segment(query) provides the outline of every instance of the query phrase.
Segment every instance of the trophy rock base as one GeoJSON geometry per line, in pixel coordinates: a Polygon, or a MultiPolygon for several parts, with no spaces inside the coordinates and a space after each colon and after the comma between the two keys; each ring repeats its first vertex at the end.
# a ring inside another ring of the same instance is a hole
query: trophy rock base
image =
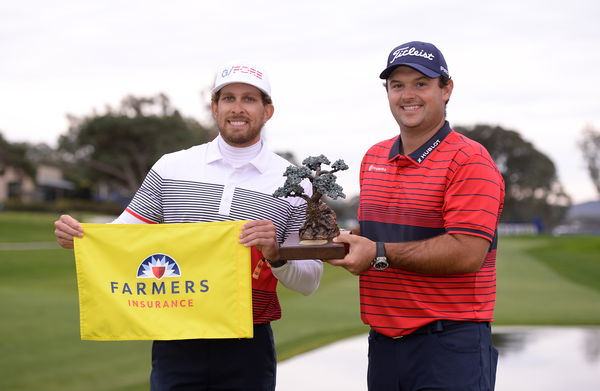
{"type": "Polygon", "coordinates": [[[298,232],[294,232],[288,237],[280,247],[279,251],[281,260],[314,259],[319,259],[323,260],[332,259],[343,259],[348,252],[348,245],[344,243],[335,243],[330,240],[324,241],[324,244],[313,243],[318,241],[301,241],[298,232]]]}

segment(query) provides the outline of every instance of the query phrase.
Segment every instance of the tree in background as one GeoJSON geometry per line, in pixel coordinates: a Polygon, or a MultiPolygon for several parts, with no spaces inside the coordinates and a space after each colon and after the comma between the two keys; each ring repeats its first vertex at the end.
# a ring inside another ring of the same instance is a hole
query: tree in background
{"type": "Polygon", "coordinates": [[[548,229],[560,223],[571,203],[570,198],[565,192],[557,177],[555,165],[546,155],[539,151],[529,142],[524,140],[518,132],[497,126],[479,124],[474,126],[458,126],[454,128],[459,132],[483,145],[490,153],[504,178],[506,189],[505,201],[502,220],[508,222],[529,222],[543,220],[548,229]]]}
{"type": "Polygon", "coordinates": [[[0,132],[0,175],[7,165],[23,171],[27,175],[32,178],[35,178],[36,170],[34,163],[28,158],[28,151],[33,147],[27,143],[10,143],[5,139],[0,132]]]}
{"type": "Polygon", "coordinates": [[[171,104],[168,97],[162,94],[150,97],[126,96],[118,109],[107,108],[106,113],[98,115],[94,112],[90,115],[80,118],[69,116],[69,128],[66,134],[60,136],[58,149],[62,156],[72,169],[70,179],[76,181],[81,185],[90,187],[99,181],[124,189],[131,195],[136,191],[154,162],[164,154],[209,141],[217,134],[214,129],[202,126],[196,120],[183,117],[171,104]]]}
{"type": "Polygon", "coordinates": [[[586,163],[590,177],[597,191],[599,198],[600,196],[600,131],[595,129],[590,124],[583,129],[582,133],[583,137],[578,144],[583,154],[584,159],[586,163]]]}

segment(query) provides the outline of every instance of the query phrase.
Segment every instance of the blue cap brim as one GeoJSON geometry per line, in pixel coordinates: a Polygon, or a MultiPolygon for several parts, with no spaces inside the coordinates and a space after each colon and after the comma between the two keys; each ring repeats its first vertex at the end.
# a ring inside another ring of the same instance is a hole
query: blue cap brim
{"type": "Polygon", "coordinates": [[[395,64],[388,67],[380,74],[380,79],[387,79],[396,68],[400,66],[406,66],[414,69],[421,73],[430,78],[436,78],[442,76],[441,73],[437,73],[419,64],[411,63],[404,63],[400,64],[395,64]]]}

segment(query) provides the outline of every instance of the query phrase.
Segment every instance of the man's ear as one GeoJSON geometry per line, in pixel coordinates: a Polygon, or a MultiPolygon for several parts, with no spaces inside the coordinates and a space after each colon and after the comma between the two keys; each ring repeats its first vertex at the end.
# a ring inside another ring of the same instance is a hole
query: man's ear
{"type": "Polygon", "coordinates": [[[265,105],[265,113],[264,120],[265,122],[269,120],[273,116],[274,112],[274,105],[272,104],[269,104],[265,105]]]}
{"type": "Polygon", "coordinates": [[[451,78],[448,82],[448,84],[442,88],[443,92],[443,100],[447,102],[450,98],[453,90],[453,81],[451,78]]]}

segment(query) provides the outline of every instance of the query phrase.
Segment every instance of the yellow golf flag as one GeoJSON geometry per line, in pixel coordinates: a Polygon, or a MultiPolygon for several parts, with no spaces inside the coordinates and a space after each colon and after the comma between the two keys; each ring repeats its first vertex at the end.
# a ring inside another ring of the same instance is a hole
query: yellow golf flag
{"type": "Polygon", "coordinates": [[[237,242],[244,221],[221,222],[173,224],[82,224],[85,237],[74,240],[79,297],[81,340],[161,340],[211,338],[253,338],[251,289],[250,250],[237,242]]]}

